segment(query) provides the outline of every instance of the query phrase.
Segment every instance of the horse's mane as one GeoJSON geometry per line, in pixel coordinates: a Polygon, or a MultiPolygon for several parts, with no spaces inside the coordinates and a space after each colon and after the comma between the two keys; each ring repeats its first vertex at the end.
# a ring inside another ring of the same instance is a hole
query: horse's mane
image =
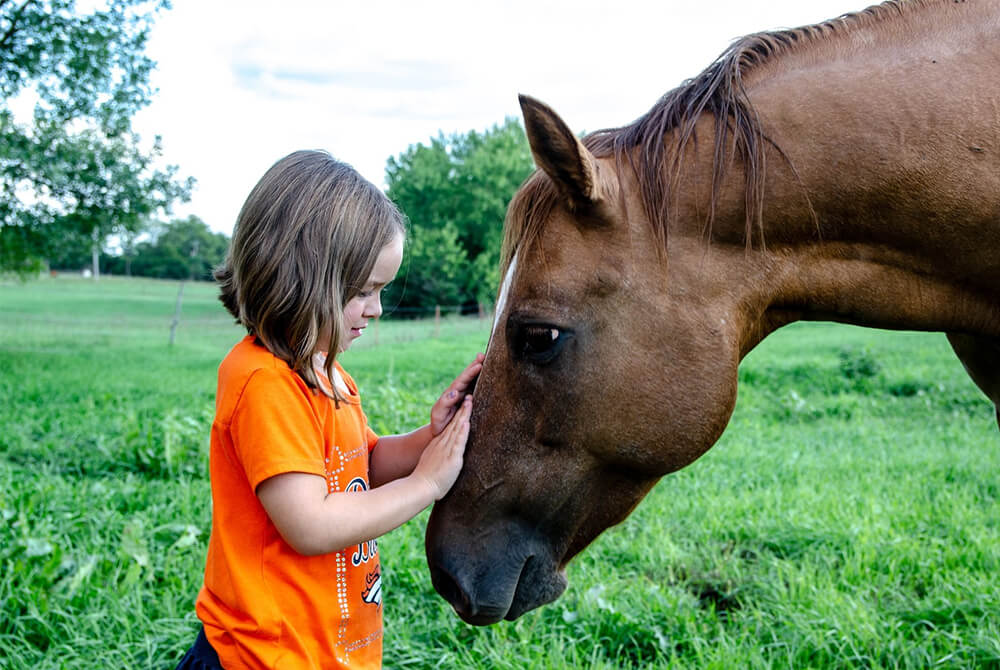
{"type": "MultiPolygon", "coordinates": [[[[584,145],[598,157],[614,157],[620,170],[626,163],[637,177],[643,210],[664,248],[675,202],[673,197],[685,149],[695,137],[696,124],[704,112],[713,114],[715,131],[712,190],[706,220],[706,234],[710,235],[721,188],[731,165],[727,151],[734,151],[745,171],[745,237],[748,248],[752,245],[755,228],[762,234],[765,148],[769,143],[783,158],[784,154],[766,135],[744,87],[747,77],[778,57],[845,32],[871,26],[884,20],[941,0],[889,0],[882,4],[806,27],[753,34],[738,39],[705,70],[664,95],[646,114],[627,126],[596,131],[583,138],[584,145]],[[665,143],[664,136],[675,131],[675,142],[665,143]]],[[[511,203],[506,217],[502,266],[505,270],[516,248],[531,246],[559,199],[553,182],[538,170],[525,181],[511,203]]]]}

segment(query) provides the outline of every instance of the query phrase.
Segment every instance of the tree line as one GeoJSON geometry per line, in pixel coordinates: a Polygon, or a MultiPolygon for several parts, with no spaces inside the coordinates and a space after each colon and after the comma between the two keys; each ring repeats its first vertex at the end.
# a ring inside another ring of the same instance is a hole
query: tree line
{"type": "MultiPolygon", "coordinates": [[[[0,272],[29,276],[44,268],[74,270],[91,267],[98,272],[175,279],[207,280],[224,257],[229,239],[194,216],[165,222],[159,219],[172,203],[187,200],[195,180],[179,176],[179,167],[154,168],[160,153],[159,137],[147,148],[131,127],[132,116],[151,101],[149,76],[154,64],[143,51],[156,14],[169,8],[168,0],[110,0],[101,8],[80,14],[73,0],[0,0],[0,272]],[[27,97],[36,103],[30,116],[15,113],[11,102],[27,97]]],[[[388,159],[386,167],[387,194],[408,218],[408,237],[402,269],[383,297],[387,311],[421,310],[438,305],[469,307],[492,300],[497,282],[502,224],[509,199],[534,166],[520,121],[512,118],[485,130],[440,135],[388,159]]]]}
{"type": "MultiPolygon", "coordinates": [[[[229,236],[213,231],[197,215],[164,223],[149,223],[138,232],[124,235],[116,239],[114,247],[101,249],[98,256],[99,274],[108,274],[168,279],[212,280],[212,272],[223,260],[229,244],[229,236]]],[[[92,252],[88,244],[63,247],[60,252],[48,259],[48,267],[54,271],[78,271],[92,268],[92,252]]]]}
{"type": "Polygon", "coordinates": [[[502,226],[507,206],[515,190],[533,169],[531,153],[520,121],[512,118],[483,132],[471,131],[463,134],[441,135],[427,143],[414,145],[386,164],[387,194],[408,217],[409,229],[404,261],[397,279],[387,287],[383,301],[387,308],[418,309],[438,304],[470,306],[494,300],[498,279],[502,226]]]}
{"type": "MultiPolygon", "coordinates": [[[[491,303],[497,285],[502,226],[509,198],[534,167],[520,121],[512,118],[487,130],[437,136],[426,143],[416,144],[387,161],[387,194],[407,217],[408,232],[403,264],[395,281],[387,287],[383,299],[387,312],[419,313],[437,305],[472,309],[481,302],[491,303]]],[[[113,237],[114,247],[102,246],[99,256],[99,273],[171,279],[211,280],[212,269],[222,263],[230,240],[225,234],[212,231],[197,215],[166,222],[147,221],[113,237]]],[[[46,260],[52,270],[78,271],[92,264],[92,241],[85,234],[54,246],[46,260]]]]}

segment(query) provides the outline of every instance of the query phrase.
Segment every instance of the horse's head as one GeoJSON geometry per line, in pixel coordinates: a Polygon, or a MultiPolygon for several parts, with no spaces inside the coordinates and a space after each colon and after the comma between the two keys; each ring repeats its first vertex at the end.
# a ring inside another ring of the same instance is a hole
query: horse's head
{"type": "Polygon", "coordinates": [[[702,277],[722,271],[702,240],[671,235],[668,252],[637,199],[635,173],[624,162],[592,154],[548,107],[522,97],[526,130],[539,171],[520,189],[509,209],[507,225],[507,269],[491,341],[478,385],[465,466],[452,492],[434,508],[428,528],[427,548],[434,586],[468,623],[485,624],[516,617],[559,596],[565,587],[564,565],[604,530],[623,519],[661,476],[693,461],[716,441],[734,405],[740,341],[727,300],[704,293],[702,277]]]}

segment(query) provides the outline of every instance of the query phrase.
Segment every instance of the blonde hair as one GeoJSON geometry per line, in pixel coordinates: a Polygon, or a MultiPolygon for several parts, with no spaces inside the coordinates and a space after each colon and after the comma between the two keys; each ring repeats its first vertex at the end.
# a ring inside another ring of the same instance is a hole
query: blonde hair
{"type": "Polygon", "coordinates": [[[241,325],[272,353],[287,363],[310,387],[338,400],[343,399],[333,383],[328,391],[321,383],[313,367],[313,353],[324,343],[328,350],[324,371],[332,381],[334,361],[342,343],[344,305],[362,291],[383,248],[405,232],[404,218],[394,204],[377,188],[348,165],[321,151],[297,151],[276,162],[253,188],[240,212],[226,259],[213,275],[221,288],[220,300],[241,325]],[[318,342],[325,328],[329,333],[329,342],[318,342]]]}

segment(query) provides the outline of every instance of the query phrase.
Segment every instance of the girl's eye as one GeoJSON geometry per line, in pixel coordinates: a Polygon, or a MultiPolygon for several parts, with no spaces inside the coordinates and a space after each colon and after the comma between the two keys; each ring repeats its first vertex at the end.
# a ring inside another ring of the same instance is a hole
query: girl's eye
{"type": "Polygon", "coordinates": [[[568,338],[570,333],[554,326],[543,324],[520,325],[515,331],[513,341],[513,350],[516,355],[536,364],[543,365],[551,362],[557,357],[568,338]]]}

